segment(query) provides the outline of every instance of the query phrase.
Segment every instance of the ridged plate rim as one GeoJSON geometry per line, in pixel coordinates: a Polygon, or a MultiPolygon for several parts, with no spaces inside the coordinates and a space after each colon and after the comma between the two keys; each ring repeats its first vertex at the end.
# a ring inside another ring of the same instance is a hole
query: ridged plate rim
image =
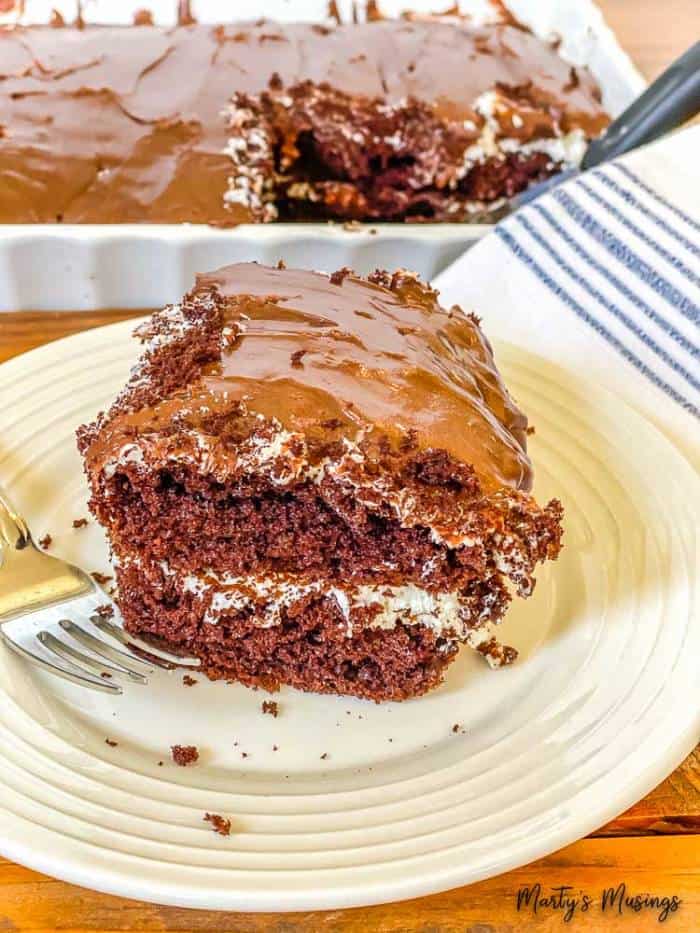
{"type": "MultiPolygon", "coordinates": [[[[692,748],[700,731],[700,705],[686,702],[685,707],[679,707],[675,730],[665,734],[666,742],[645,756],[638,748],[632,757],[636,760],[641,753],[644,767],[603,800],[599,792],[596,804],[587,814],[576,812],[561,817],[542,832],[534,832],[518,846],[477,865],[448,866],[418,878],[411,871],[411,859],[402,858],[391,863],[407,873],[387,879],[378,878],[375,885],[362,878],[362,870],[349,868],[326,869],[326,875],[345,872],[345,881],[338,877],[335,887],[297,890],[288,882],[284,890],[258,888],[250,874],[239,870],[209,868],[211,883],[188,889],[182,887],[182,879],[169,879],[168,869],[158,879],[148,878],[147,866],[154,873],[166,863],[149,863],[130,855],[115,856],[112,865],[99,861],[92,846],[63,840],[63,857],[49,843],[52,833],[12,817],[7,820],[13,836],[0,840],[0,847],[4,855],[47,873],[100,890],[162,903],[230,909],[281,910],[350,906],[382,902],[431,893],[497,873],[529,861],[570,842],[601,825],[641,797],[673,769],[692,748]],[[251,887],[244,886],[247,875],[251,887]],[[231,883],[236,876],[238,887],[231,883]]],[[[125,342],[133,327],[133,320],[69,337],[28,353],[0,367],[0,392],[17,378],[32,385],[32,379],[55,363],[59,374],[62,367],[105,343],[116,346],[125,342]]],[[[632,430],[641,429],[657,451],[688,481],[692,496],[691,505],[698,506],[698,479],[683,456],[652,426],[613,395],[581,383],[581,391],[619,417],[632,430]]],[[[572,379],[568,374],[528,353],[502,344],[496,344],[497,356],[509,382],[508,369],[522,366],[534,373],[541,372],[543,379],[572,379]]],[[[220,843],[212,834],[204,835],[200,835],[205,848],[220,843]]],[[[590,795],[601,779],[597,778],[577,795],[590,795]]],[[[0,703],[0,735],[5,734],[3,707],[0,703]]],[[[686,685],[697,692],[699,683],[686,685]]],[[[271,882],[274,873],[266,873],[271,882]]]]}

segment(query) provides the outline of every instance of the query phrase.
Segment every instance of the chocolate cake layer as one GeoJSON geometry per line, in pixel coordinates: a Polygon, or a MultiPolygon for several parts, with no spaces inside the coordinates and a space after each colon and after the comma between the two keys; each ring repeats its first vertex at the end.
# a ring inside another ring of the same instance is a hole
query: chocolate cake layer
{"type": "Polygon", "coordinates": [[[359,217],[391,219],[461,219],[498,202],[531,181],[579,158],[586,139],[598,134],[607,123],[592,76],[566,63],[552,46],[513,24],[471,26],[467,21],[429,20],[368,23],[342,26],[258,24],[221,26],[137,27],[11,27],[0,29],[0,223],[204,222],[224,225],[286,217],[359,217]]]}
{"type": "Polygon", "coordinates": [[[531,594],[536,564],[559,554],[561,507],[555,500],[541,509],[529,493],[533,476],[525,448],[527,422],[506,391],[476,317],[439,306],[437,293],[406,272],[377,272],[365,280],[344,269],[332,275],[241,263],[198,278],[196,288],[179,303],[153,315],[139,331],[147,350],[111,410],[78,433],[92,492],[91,509],[106,528],[117,563],[121,610],[131,631],[155,636],[203,658],[209,675],[385,698],[410,696],[436,684],[459,642],[470,643],[499,664],[513,659],[514,652],[500,647],[483,628],[500,620],[514,588],[522,597],[531,594]],[[312,631],[315,658],[304,683],[303,646],[312,631]],[[419,660],[405,656],[384,690],[385,671],[414,643],[419,660]],[[276,632],[289,653],[290,674],[272,651],[276,632]]]}
{"type": "Polygon", "coordinates": [[[535,510],[527,496],[485,497],[475,484],[468,493],[456,486],[454,465],[442,464],[439,475],[461,515],[461,529],[440,529],[434,517],[437,502],[435,477],[429,486],[419,481],[400,486],[402,497],[412,499],[412,511],[397,517],[389,499],[383,501],[371,487],[359,488],[347,479],[290,482],[281,489],[270,485],[262,475],[254,481],[220,483],[187,467],[168,466],[149,456],[110,465],[99,482],[104,495],[93,502],[93,511],[109,530],[115,554],[146,553],[155,560],[166,560],[177,570],[226,572],[244,576],[253,572],[318,574],[328,581],[416,583],[429,589],[457,588],[498,567],[507,571],[515,584],[528,591],[536,562],[545,559],[559,535],[559,512],[555,506],[535,510]]]}

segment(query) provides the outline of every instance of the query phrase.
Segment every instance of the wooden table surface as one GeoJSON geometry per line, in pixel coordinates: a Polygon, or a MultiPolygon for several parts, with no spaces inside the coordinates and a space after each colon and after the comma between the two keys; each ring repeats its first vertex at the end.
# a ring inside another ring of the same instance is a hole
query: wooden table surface
{"type": "MultiPolygon", "coordinates": [[[[543,891],[563,885],[572,885],[572,894],[588,893],[596,901],[587,913],[576,912],[569,927],[593,931],[622,928],[632,931],[658,929],[658,911],[626,912],[621,916],[599,911],[601,890],[624,881],[628,892],[680,898],[680,906],[666,921],[674,931],[700,931],[700,753],[697,748],[683,764],[647,797],[589,837],[518,870],[460,889],[399,904],[355,910],[278,915],[233,914],[162,907],[100,894],[60,882],[0,858],[0,931],[183,931],[194,930],[292,933],[317,930],[401,933],[410,931],[496,933],[529,929],[555,930],[562,927],[561,911],[518,912],[516,899],[519,888],[540,882],[543,891]]],[[[700,0],[599,0],[607,20],[644,75],[653,77],[700,34],[700,0]]],[[[21,313],[0,315],[0,361],[51,340],[125,316],[111,312],[46,314],[21,313]]]]}

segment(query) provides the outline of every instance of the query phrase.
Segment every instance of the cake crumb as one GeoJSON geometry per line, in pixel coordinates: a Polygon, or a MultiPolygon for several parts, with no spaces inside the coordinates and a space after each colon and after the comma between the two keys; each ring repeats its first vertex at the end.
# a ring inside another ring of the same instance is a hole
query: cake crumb
{"type": "Polygon", "coordinates": [[[342,285],[343,281],[347,277],[351,274],[353,270],[348,267],[342,267],[342,268],[331,273],[330,278],[330,282],[335,285],[342,285]]]}
{"type": "Polygon", "coordinates": [[[105,744],[106,744],[111,747],[117,747],[119,743],[115,741],[108,738],[105,738],[105,744]]]}
{"type": "Polygon", "coordinates": [[[268,83],[268,87],[272,90],[281,90],[284,85],[281,77],[278,72],[273,72],[270,78],[268,83]]]}
{"type": "Polygon", "coordinates": [[[249,757],[249,753],[245,752],[241,752],[241,755],[243,759],[245,759],[249,757]]]}
{"type": "Polygon", "coordinates": [[[114,578],[110,575],[106,575],[98,571],[95,571],[90,573],[93,579],[100,585],[103,585],[114,578]]]}
{"type": "Polygon", "coordinates": [[[301,349],[296,351],[291,354],[291,364],[293,368],[303,368],[302,360],[304,356],[308,351],[305,349],[301,349]]]}
{"type": "Polygon", "coordinates": [[[569,72],[569,79],[563,87],[563,92],[568,93],[574,90],[580,85],[580,81],[576,67],[571,66],[569,72]]]}
{"type": "Polygon", "coordinates": [[[48,533],[39,539],[38,543],[43,550],[48,550],[52,543],[52,536],[48,533]]]}
{"type": "Polygon", "coordinates": [[[536,432],[535,426],[531,425],[529,425],[526,429],[526,434],[529,436],[534,435],[536,432]]]}
{"type": "Polygon", "coordinates": [[[343,229],[349,232],[360,232],[362,229],[362,225],[359,221],[355,220],[347,220],[342,225],[343,229]]]}
{"type": "Polygon", "coordinates": [[[273,745],[272,748],[273,751],[277,751],[279,747],[277,745],[273,745]]]}
{"type": "Polygon", "coordinates": [[[277,263],[277,269],[280,270],[284,270],[287,268],[286,264],[284,260],[280,258],[277,263]]]}
{"type": "Polygon", "coordinates": [[[326,760],[328,757],[328,753],[326,752],[324,752],[320,757],[321,760],[326,760]]]}
{"type": "Polygon", "coordinates": [[[110,679],[112,678],[112,674],[106,671],[102,671],[99,676],[104,679],[110,679]]]}
{"type": "Polygon", "coordinates": [[[182,678],[182,682],[184,686],[190,687],[198,683],[196,679],[185,673],[182,678]]]}
{"type": "Polygon", "coordinates": [[[88,519],[83,517],[78,519],[74,519],[71,526],[75,529],[86,527],[88,523],[88,519]]]}
{"type": "Polygon", "coordinates": [[[162,767],[164,763],[161,759],[157,764],[160,767],[162,767]]]}
{"type": "Polygon", "coordinates": [[[154,24],[153,15],[151,11],[144,8],[136,10],[133,14],[132,21],[134,26],[153,26],[154,24]]]}
{"type": "Polygon", "coordinates": [[[199,758],[199,752],[197,746],[190,746],[174,745],[170,747],[173,761],[178,765],[183,767],[196,762],[199,758]]]}
{"type": "Polygon", "coordinates": [[[223,817],[219,814],[206,812],[203,819],[211,824],[214,832],[224,836],[229,836],[231,832],[231,820],[223,817]]]}
{"type": "Polygon", "coordinates": [[[271,701],[265,700],[262,704],[262,713],[272,715],[275,719],[279,714],[279,704],[275,701],[271,701]]]}
{"type": "Polygon", "coordinates": [[[107,604],[102,604],[96,607],[95,614],[102,619],[111,619],[114,615],[114,609],[112,605],[105,603],[107,604]]]}

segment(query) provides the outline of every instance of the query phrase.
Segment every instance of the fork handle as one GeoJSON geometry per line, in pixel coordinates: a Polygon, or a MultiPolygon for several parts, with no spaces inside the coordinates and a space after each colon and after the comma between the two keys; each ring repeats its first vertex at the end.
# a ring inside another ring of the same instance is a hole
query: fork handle
{"type": "Polygon", "coordinates": [[[17,550],[21,550],[33,544],[29,529],[25,521],[13,508],[2,486],[0,484],[0,557],[4,546],[17,550]]]}
{"type": "Polygon", "coordinates": [[[581,169],[588,169],[620,156],[629,151],[652,141],[697,115],[700,110],[700,40],[676,60],[610,125],[602,136],[590,143],[582,160],[581,169]]]}

